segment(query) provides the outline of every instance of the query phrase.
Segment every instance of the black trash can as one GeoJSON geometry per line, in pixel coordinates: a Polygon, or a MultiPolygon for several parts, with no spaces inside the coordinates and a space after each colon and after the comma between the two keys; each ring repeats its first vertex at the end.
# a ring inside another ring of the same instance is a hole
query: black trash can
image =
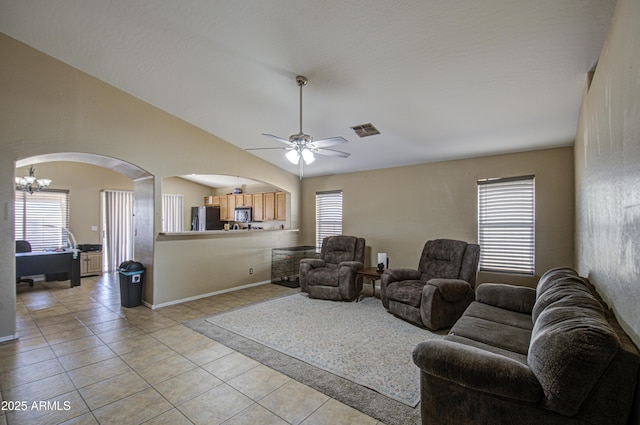
{"type": "Polygon", "coordinates": [[[118,269],[119,275],[121,302],[121,306],[128,308],[139,306],[142,302],[142,291],[144,280],[145,267],[140,263],[135,261],[126,261],[121,263],[118,269]]]}

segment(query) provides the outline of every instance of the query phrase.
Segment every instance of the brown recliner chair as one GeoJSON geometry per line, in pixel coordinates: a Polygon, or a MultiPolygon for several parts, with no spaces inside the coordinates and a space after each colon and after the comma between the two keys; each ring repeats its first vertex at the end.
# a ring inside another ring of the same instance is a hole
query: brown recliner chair
{"type": "Polygon", "coordinates": [[[301,291],[308,293],[310,298],[315,298],[331,300],[353,300],[358,298],[362,289],[362,279],[357,279],[356,273],[364,267],[365,239],[352,236],[331,236],[323,239],[320,259],[301,259],[299,271],[301,291]]]}
{"type": "Polygon", "coordinates": [[[381,278],[381,297],[384,307],[397,316],[415,324],[434,330],[451,327],[460,317],[464,311],[475,298],[475,286],[480,250],[479,245],[448,239],[430,240],[425,244],[417,270],[409,269],[391,269],[384,272],[381,278]]]}

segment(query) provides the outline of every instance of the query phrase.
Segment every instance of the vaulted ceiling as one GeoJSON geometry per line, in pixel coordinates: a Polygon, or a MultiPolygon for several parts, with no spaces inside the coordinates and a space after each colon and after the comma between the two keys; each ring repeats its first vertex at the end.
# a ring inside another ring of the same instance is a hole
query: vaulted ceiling
{"type": "MultiPolygon", "coordinates": [[[[294,76],[302,74],[310,81],[304,88],[304,131],[318,139],[340,135],[350,142],[335,148],[352,154],[349,158],[321,157],[304,169],[305,177],[571,145],[575,136],[580,101],[587,73],[596,65],[615,5],[615,0],[466,0],[452,1],[430,0],[193,0],[32,0],[26,1],[0,0],[0,31],[242,148],[277,147],[279,143],[260,134],[271,133],[285,138],[299,131],[299,93],[294,76]],[[360,139],[350,127],[367,123],[374,124],[382,134],[360,139]]],[[[298,169],[285,159],[283,150],[262,150],[250,152],[297,175],[298,169]]]]}

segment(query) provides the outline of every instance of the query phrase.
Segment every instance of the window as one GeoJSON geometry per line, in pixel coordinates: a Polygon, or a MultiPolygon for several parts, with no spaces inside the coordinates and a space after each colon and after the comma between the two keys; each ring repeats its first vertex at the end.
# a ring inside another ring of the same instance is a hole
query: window
{"type": "Polygon", "coordinates": [[[162,194],[162,232],[182,232],[184,225],[183,195],[179,194],[162,194]]]}
{"type": "Polygon", "coordinates": [[[534,176],[519,177],[498,179],[490,179],[478,181],[478,239],[481,246],[480,265],[480,271],[503,272],[533,275],[535,268],[535,197],[534,176]]]}
{"type": "Polygon", "coordinates": [[[316,245],[317,249],[321,249],[323,239],[328,236],[338,235],[342,235],[342,191],[333,191],[329,192],[316,192],[316,245]]]}
{"type": "Polygon", "coordinates": [[[52,250],[68,246],[69,230],[69,190],[46,190],[31,194],[27,192],[15,191],[15,239],[29,241],[33,251],[52,250]]]}

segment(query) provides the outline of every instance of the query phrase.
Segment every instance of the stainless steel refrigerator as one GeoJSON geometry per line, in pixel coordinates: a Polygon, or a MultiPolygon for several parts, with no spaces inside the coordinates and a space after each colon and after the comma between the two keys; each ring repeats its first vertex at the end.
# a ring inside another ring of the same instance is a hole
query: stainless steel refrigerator
{"type": "Polygon", "coordinates": [[[220,207],[201,206],[191,207],[191,230],[194,231],[217,230],[222,230],[224,227],[224,222],[220,220],[220,207]]]}

